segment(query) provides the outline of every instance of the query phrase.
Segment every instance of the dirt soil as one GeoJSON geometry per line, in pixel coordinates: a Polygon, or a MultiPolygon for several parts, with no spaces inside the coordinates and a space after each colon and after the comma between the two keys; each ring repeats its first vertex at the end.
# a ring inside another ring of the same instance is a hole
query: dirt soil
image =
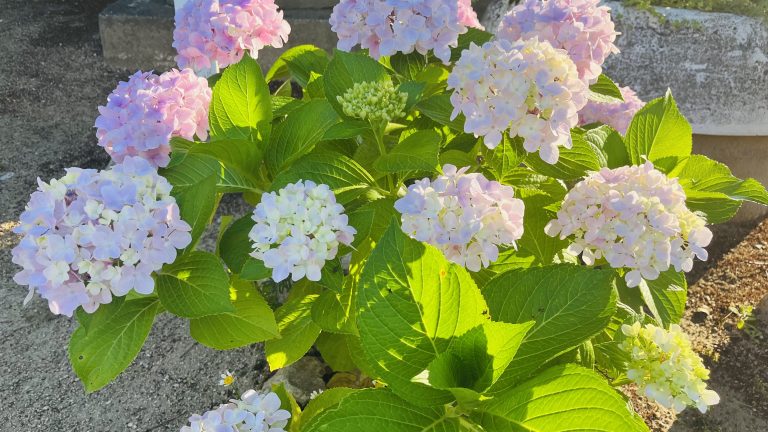
{"type": "Polygon", "coordinates": [[[26,290],[13,282],[12,276],[18,270],[11,262],[10,250],[17,240],[10,231],[36,185],[36,178],[48,179],[62,176],[66,167],[103,168],[109,159],[97,145],[92,127],[98,113],[96,109],[120,80],[126,79],[132,71],[111,69],[102,62],[98,34],[98,12],[112,0],[0,0],[0,163],[0,402],[0,432],[51,431],[115,432],[126,431],[178,431],[190,413],[204,411],[234,395],[218,386],[219,373],[228,368],[238,376],[241,390],[263,379],[256,371],[265,371],[263,353],[259,346],[224,353],[216,352],[196,344],[189,336],[187,326],[183,321],[166,315],[158,319],[144,349],[134,364],[113,383],[101,391],[87,395],[68,364],[66,349],[69,336],[76,326],[72,319],[52,315],[43,301],[36,299],[27,307],[21,307],[26,290]]]}

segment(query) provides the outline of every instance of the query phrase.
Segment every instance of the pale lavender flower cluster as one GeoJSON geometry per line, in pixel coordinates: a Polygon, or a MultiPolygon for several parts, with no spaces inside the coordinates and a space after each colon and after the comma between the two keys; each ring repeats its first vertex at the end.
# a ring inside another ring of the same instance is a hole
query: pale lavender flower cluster
{"type": "Polygon", "coordinates": [[[177,251],[191,244],[190,226],[180,218],[179,208],[170,193],[171,185],[146,161],[137,157],[127,157],[122,163],[104,171],[75,168],[67,168],[65,177],[46,183],[39,180],[39,188],[32,195],[14,231],[23,235],[22,242],[12,250],[13,262],[24,268],[13,278],[18,284],[30,286],[29,300],[36,290],[47,301],[52,313],[70,316],[81,305],[86,312],[92,313],[102,304],[110,303],[113,296],[123,296],[134,290],[141,295],[154,292],[152,273],[176,259],[177,251]]]}
{"type": "Polygon", "coordinates": [[[274,392],[262,393],[250,390],[243,394],[240,400],[233,400],[201,415],[194,415],[189,418],[190,425],[181,428],[179,432],[284,432],[291,415],[289,411],[281,409],[281,402],[278,396],[274,392]]]}
{"type": "Polygon", "coordinates": [[[504,17],[497,32],[499,38],[511,41],[536,37],[549,42],[556,48],[561,48],[566,50],[576,65],[581,79],[589,84],[594,83],[602,72],[602,65],[610,54],[620,52],[614,43],[618,34],[610,15],[610,8],[599,5],[600,0],[527,0],[516,6],[504,17]]]}
{"type": "Polygon", "coordinates": [[[178,52],[176,60],[180,67],[190,67],[198,71],[207,70],[217,66],[222,68],[240,61],[246,50],[256,59],[260,50],[268,45],[279,49],[287,41],[291,28],[273,0],[190,0],[176,12],[174,38],[173,46],[178,52]]]}
{"type": "Polygon", "coordinates": [[[441,176],[432,181],[428,178],[417,181],[408,188],[406,195],[395,203],[395,208],[401,213],[402,230],[416,240],[428,243],[442,250],[447,259],[472,271],[479,271],[498,259],[500,246],[513,246],[522,237],[523,231],[524,204],[522,200],[514,198],[514,188],[487,179],[480,173],[466,173],[467,167],[459,169],[452,165],[445,165],[441,176]]]}
{"type": "Polygon", "coordinates": [[[277,192],[263,194],[260,202],[254,210],[252,219],[256,222],[249,235],[255,249],[250,255],[262,261],[267,268],[273,269],[272,279],[277,282],[281,281],[291,276],[294,282],[306,277],[310,281],[320,281],[321,271],[326,262],[335,258],[340,244],[350,245],[356,232],[354,228],[348,225],[348,218],[342,205],[337,203],[335,196],[328,186],[307,180],[288,185],[277,192]]]}
{"type": "Polygon", "coordinates": [[[541,159],[551,164],[556,163],[559,157],[559,147],[571,148],[572,144],[570,131],[578,122],[578,112],[586,104],[587,86],[579,77],[574,64],[563,50],[556,49],[546,42],[533,39],[513,42],[501,41],[488,42],[481,46],[471,44],[469,49],[463,52],[448,79],[448,87],[454,90],[450,98],[454,108],[452,119],[463,113],[466,117],[465,132],[484,137],[485,145],[493,149],[500,143],[506,130],[511,137],[519,136],[525,139],[524,148],[529,152],[539,152],[541,159]]]}
{"type": "Polygon", "coordinates": [[[369,54],[375,59],[401,52],[406,54],[415,51],[425,55],[432,49],[436,57],[447,63],[450,59],[450,48],[458,46],[458,36],[466,32],[467,26],[480,26],[469,0],[342,0],[334,8],[330,20],[332,28],[339,38],[338,48],[344,51],[349,51],[357,45],[369,50],[369,54]]]}
{"type": "Polygon", "coordinates": [[[149,72],[138,72],[129,78],[128,82],[120,82],[116,89],[108,96],[107,105],[99,107],[100,115],[96,121],[98,144],[108,152],[114,161],[118,163],[131,156],[140,156],[156,167],[165,167],[170,159],[170,139],[175,136],[192,140],[196,136],[204,141],[208,136],[208,114],[212,93],[205,78],[199,77],[190,69],[178,70],[174,69],[159,76],[149,72]]]}
{"type": "Polygon", "coordinates": [[[612,127],[622,134],[625,134],[634,116],[645,104],[630,87],[621,87],[620,89],[624,102],[618,101],[610,103],[606,103],[593,101],[589,100],[587,104],[579,113],[580,125],[584,125],[594,123],[601,123],[612,127]]]}
{"type": "Polygon", "coordinates": [[[567,194],[556,219],[549,222],[545,229],[548,235],[563,238],[573,237],[573,242],[569,247],[570,253],[581,254],[584,262],[590,266],[603,257],[611,267],[630,269],[624,277],[629,287],[636,287],[644,280],[656,280],[661,273],[672,267],[677,271],[691,271],[694,257],[704,260],[709,256],[704,248],[709,245],[712,235],[703,218],[686,208],[686,196],[680,184],[654,168],[652,163],[647,162],[640,166],[627,166],[614,169],[605,168],[590,175],[578,184],[567,194]]]}

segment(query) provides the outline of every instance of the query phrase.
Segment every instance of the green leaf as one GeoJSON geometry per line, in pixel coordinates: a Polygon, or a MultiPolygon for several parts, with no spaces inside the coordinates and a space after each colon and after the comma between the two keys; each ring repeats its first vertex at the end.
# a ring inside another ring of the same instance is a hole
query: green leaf
{"type": "Polygon", "coordinates": [[[589,90],[588,99],[601,103],[619,103],[624,101],[623,96],[618,86],[610,78],[603,74],[601,74],[598,78],[597,82],[589,86],[589,90]]]}
{"type": "Polygon", "coordinates": [[[407,100],[406,98],[405,112],[409,113],[414,106],[421,100],[423,95],[426,88],[426,84],[421,82],[411,81],[401,83],[397,88],[397,91],[408,95],[407,100]]]}
{"type": "Polygon", "coordinates": [[[356,336],[323,332],[317,340],[315,346],[321,354],[325,363],[337,372],[342,371],[353,371],[357,368],[351,356],[347,341],[347,339],[356,336]]]}
{"type": "Polygon", "coordinates": [[[313,418],[302,428],[302,432],[349,432],[372,431],[401,432],[459,432],[459,419],[454,415],[449,415],[445,406],[427,407],[419,407],[414,405],[385,389],[364,389],[351,394],[341,399],[337,406],[324,411],[313,418]]]}
{"type": "Polygon", "coordinates": [[[706,214],[708,223],[720,223],[725,222],[733,217],[740,207],[743,201],[749,201],[768,206],[768,191],[756,180],[749,178],[745,180],[739,179],[732,175],[731,170],[725,165],[701,155],[693,155],[680,174],[680,182],[686,193],[688,207],[694,211],[700,211],[706,214]]]}
{"type": "Polygon", "coordinates": [[[291,163],[297,159],[313,150],[314,146],[320,141],[327,130],[339,121],[338,116],[327,100],[317,99],[309,102],[288,114],[283,122],[275,126],[270,143],[267,149],[265,161],[270,172],[275,175],[291,163]]]}
{"type": "Polygon", "coordinates": [[[252,283],[234,278],[230,285],[230,299],[235,311],[190,320],[190,332],[192,337],[204,345],[218,350],[227,350],[245,346],[277,337],[279,333],[274,314],[264,299],[252,283]]]}
{"type": "Polygon", "coordinates": [[[557,164],[548,164],[535,155],[526,159],[525,164],[538,173],[550,177],[566,180],[574,180],[582,178],[590,171],[597,171],[608,164],[603,153],[600,149],[589,141],[585,140],[582,134],[574,130],[571,134],[573,145],[572,149],[560,148],[560,155],[557,164]]]}
{"type": "Polygon", "coordinates": [[[325,83],[326,98],[333,106],[342,117],[347,118],[337,98],[343,95],[357,83],[372,82],[383,82],[390,79],[384,66],[363,53],[351,53],[335,50],[334,55],[323,74],[325,83]]]}
{"type": "Polygon", "coordinates": [[[383,172],[404,173],[415,171],[422,171],[435,172],[438,165],[438,155],[442,138],[440,134],[433,130],[420,130],[408,136],[398,143],[386,154],[381,156],[374,164],[375,169],[383,172]]]}
{"type": "Polygon", "coordinates": [[[569,265],[557,265],[548,267],[512,270],[491,280],[483,291],[493,319],[514,324],[535,320],[536,324],[527,334],[515,357],[499,381],[491,388],[494,393],[503,392],[555,357],[575,347],[600,332],[609,322],[616,309],[617,293],[613,281],[616,272],[569,265]]]}
{"type": "Polygon", "coordinates": [[[340,333],[355,333],[354,327],[350,326],[348,313],[342,302],[340,294],[332,291],[324,291],[314,303],[311,313],[313,321],[322,329],[327,332],[340,333]]]}
{"type": "Polygon", "coordinates": [[[609,168],[617,168],[622,166],[631,165],[628,152],[624,142],[624,138],[616,131],[609,126],[604,125],[599,127],[589,130],[584,133],[584,139],[598,148],[601,149],[606,159],[606,166],[609,168]]]}
{"type": "Polygon", "coordinates": [[[326,131],[322,139],[324,141],[343,139],[356,138],[359,136],[371,133],[371,127],[369,123],[359,120],[343,120],[343,121],[332,126],[326,131]]]}
{"type": "Polygon", "coordinates": [[[212,175],[193,186],[173,188],[172,193],[179,207],[181,218],[191,226],[191,233],[192,240],[189,246],[180,253],[184,254],[193,250],[199,239],[205,231],[210,223],[216,210],[218,202],[218,195],[217,190],[218,176],[212,175]]]}
{"type": "Polygon", "coordinates": [[[196,251],[179,257],[173,264],[166,265],[156,275],[157,293],[164,307],[170,312],[178,316],[188,318],[195,318],[235,311],[229,299],[229,278],[219,259],[214,255],[206,252],[196,251]]]}
{"type": "Polygon", "coordinates": [[[635,165],[644,164],[644,156],[654,163],[662,162],[672,168],[689,157],[692,150],[692,129],[690,125],[680,112],[670,92],[664,97],[651,101],[636,114],[629,127],[625,139],[626,145],[629,151],[630,162],[635,165]]]}
{"type": "Polygon", "coordinates": [[[189,154],[177,163],[158,172],[176,188],[182,188],[195,187],[212,175],[217,177],[217,187],[220,192],[230,193],[261,192],[253,176],[221,162],[214,157],[203,154],[189,154]]]}
{"type": "Polygon", "coordinates": [[[687,296],[687,282],[684,273],[674,271],[674,268],[662,273],[656,280],[651,280],[645,281],[649,290],[650,298],[643,296],[646,303],[653,303],[648,305],[651,309],[655,311],[663,326],[667,327],[671,324],[680,322],[684,312],[687,296]]]}
{"type": "Polygon", "coordinates": [[[508,134],[504,134],[502,141],[497,147],[491,150],[484,146],[482,150],[484,160],[483,164],[493,175],[498,180],[502,180],[507,175],[517,169],[526,158],[527,154],[523,147],[523,139],[518,137],[514,138],[510,138],[508,134]]]}
{"type": "Polygon", "coordinates": [[[439,250],[411,239],[401,231],[398,223],[393,222],[371,254],[362,272],[357,300],[357,319],[363,350],[382,379],[400,396],[415,404],[426,405],[446,403],[452,399],[450,393],[432,388],[420,383],[412,382],[412,378],[424,371],[437,356],[447,350],[452,340],[486,321],[487,306],[466,270],[448,262],[439,250]]]}
{"type": "Polygon", "coordinates": [[[215,158],[224,164],[246,174],[256,172],[260,167],[263,156],[258,144],[248,140],[226,138],[208,142],[193,142],[185,140],[181,138],[176,137],[171,139],[171,146],[174,154],[182,152],[184,157],[191,154],[207,155],[215,158]]]}
{"type": "Polygon", "coordinates": [[[331,408],[338,405],[341,400],[358,391],[358,389],[346,388],[341,387],[339,388],[331,388],[327,389],[321,393],[314,399],[310,400],[301,415],[300,422],[291,425],[289,432],[298,432],[302,431],[304,426],[310,423],[313,418],[331,408]]]}
{"type": "Polygon", "coordinates": [[[377,242],[386,231],[393,219],[399,219],[399,214],[394,208],[394,204],[395,200],[391,198],[385,198],[367,203],[360,207],[349,213],[349,225],[355,228],[357,232],[352,245],[354,248],[358,248],[366,241],[372,241],[377,242]]]}
{"type": "Polygon", "coordinates": [[[72,335],[69,345],[69,360],[88,393],[93,392],[105,386],[129,366],[139,353],[150,331],[156,315],[162,309],[158,300],[155,296],[126,301],[121,298],[114,298],[111,303],[102,305],[87,318],[87,328],[82,322],[72,335]]]}
{"type": "Polygon", "coordinates": [[[325,95],[324,80],[323,76],[314,72],[311,72],[309,81],[306,88],[306,92],[310,99],[325,99],[325,95]]]}
{"type": "Polygon", "coordinates": [[[210,108],[210,132],[213,139],[222,138],[227,138],[266,142],[269,137],[272,116],[271,99],[268,86],[264,79],[260,67],[256,61],[246,54],[241,61],[226,68],[213,88],[213,93],[210,108]]]}
{"type": "Polygon", "coordinates": [[[419,111],[429,118],[442,125],[447,126],[456,131],[460,132],[464,132],[464,128],[465,118],[463,114],[459,114],[455,119],[451,120],[452,113],[454,108],[451,102],[449,93],[442,93],[437,95],[426,98],[419,102],[416,107],[419,111]]]}
{"type": "Polygon", "coordinates": [[[314,72],[320,74],[324,71],[329,61],[327,51],[312,45],[300,45],[287,50],[277,59],[268,72],[266,76],[266,81],[269,82],[273,80],[286,80],[293,78],[301,87],[306,88],[309,82],[311,73],[314,72]]]}
{"type": "Polygon", "coordinates": [[[287,366],[301,359],[312,346],[320,334],[321,330],[313,321],[311,317],[311,309],[313,304],[319,296],[320,290],[314,286],[309,286],[306,291],[306,295],[290,299],[275,311],[280,337],[265,342],[266,357],[271,370],[276,370],[287,366]]]}
{"type": "Polygon", "coordinates": [[[291,414],[285,427],[286,430],[292,430],[293,423],[299,423],[303,414],[295,398],[286,388],[285,383],[281,382],[277,384],[272,384],[271,389],[279,398],[281,403],[280,408],[289,412],[291,414]]]}
{"type": "Polygon", "coordinates": [[[272,96],[273,120],[276,120],[280,118],[285,116],[291,112],[307,103],[307,100],[300,99],[296,99],[292,97],[284,96],[272,96]]]}
{"type": "Polygon", "coordinates": [[[453,340],[447,351],[437,356],[427,369],[429,383],[436,388],[449,390],[459,388],[469,389],[479,392],[483,392],[496,382],[514,357],[525,335],[535,323],[531,322],[520,324],[511,324],[499,322],[487,322],[474,328],[453,340]]]}
{"type": "Polygon", "coordinates": [[[251,242],[248,235],[255,223],[249,214],[233,222],[224,232],[219,243],[220,255],[231,272],[238,274],[242,272],[244,266],[249,259],[253,259],[249,256],[253,249],[251,242]]]}
{"type": "Polygon", "coordinates": [[[414,52],[408,54],[398,53],[390,57],[390,64],[396,73],[403,78],[403,81],[412,81],[417,79],[418,74],[426,68],[427,64],[427,56],[414,51],[414,52]]]}
{"type": "Polygon", "coordinates": [[[332,189],[336,196],[338,202],[344,205],[368,190],[374,185],[375,181],[366,170],[353,160],[341,154],[329,152],[315,152],[301,158],[292,164],[290,168],[282,172],[274,179],[271,190],[275,191],[289,184],[304,180],[311,180],[319,184],[326,184],[332,189]]]}
{"type": "Polygon", "coordinates": [[[562,240],[558,237],[551,237],[545,233],[544,228],[549,221],[557,218],[556,212],[550,207],[558,203],[558,198],[542,193],[526,194],[522,197],[525,204],[525,213],[523,221],[524,229],[523,235],[518,242],[518,250],[523,256],[530,254],[536,258],[535,265],[549,265],[553,263],[559,252],[568,246],[568,240],[562,240]]]}
{"type": "Polygon", "coordinates": [[[605,379],[593,371],[574,365],[560,365],[547,370],[534,378],[484,403],[473,418],[490,431],[512,430],[557,432],[576,431],[610,431],[633,432],[648,431],[648,427],[638,415],[632,412],[622,396],[607,383],[605,379]],[[502,418],[520,429],[497,428],[500,424],[496,418],[502,418]]]}

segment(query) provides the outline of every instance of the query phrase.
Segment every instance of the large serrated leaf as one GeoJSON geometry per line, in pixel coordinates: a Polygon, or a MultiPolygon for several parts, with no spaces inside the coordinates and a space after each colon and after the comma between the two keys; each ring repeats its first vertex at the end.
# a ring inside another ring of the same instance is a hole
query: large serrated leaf
{"type": "Polygon", "coordinates": [[[157,293],[164,307],[170,312],[178,316],[189,318],[195,318],[229,312],[234,310],[229,298],[229,278],[219,259],[214,255],[206,252],[196,251],[180,257],[172,264],[166,265],[156,274],[157,293]]]}
{"type": "Polygon", "coordinates": [[[393,223],[372,252],[362,272],[357,300],[357,321],[363,348],[372,365],[384,381],[400,396],[411,402],[422,405],[448,403],[452,398],[451,394],[413,381],[414,377],[423,372],[436,357],[447,350],[452,340],[487,320],[487,306],[466,270],[448,262],[439,250],[409,238],[400,230],[399,224],[393,223]]]}
{"type": "Polygon", "coordinates": [[[679,110],[670,92],[664,97],[651,101],[636,113],[628,129],[625,139],[631,163],[637,165],[644,163],[644,157],[655,163],[663,163],[668,172],[689,157],[692,150],[692,128],[688,122],[679,110]]]}
{"type": "MultiPolygon", "coordinates": [[[[276,370],[287,366],[299,360],[312,346],[321,332],[320,327],[315,324],[311,317],[312,306],[319,296],[320,289],[315,286],[306,286],[302,295],[295,298],[291,298],[275,311],[280,334],[278,338],[266,341],[265,346],[266,357],[271,370],[276,370]]],[[[298,290],[295,285],[293,290],[298,290]]]]}

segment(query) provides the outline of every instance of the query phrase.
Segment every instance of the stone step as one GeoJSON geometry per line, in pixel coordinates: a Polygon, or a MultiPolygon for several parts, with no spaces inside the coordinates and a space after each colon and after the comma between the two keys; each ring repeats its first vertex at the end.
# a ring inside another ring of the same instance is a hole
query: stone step
{"type": "MultiPolygon", "coordinates": [[[[174,25],[174,9],[170,0],[119,0],[104,8],[99,17],[100,33],[104,58],[107,63],[114,66],[134,70],[165,70],[175,65],[174,59],[175,51],[172,47],[172,36],[174,25]]],[[[288,44],[282,49],[266,48],[259,53],[259,63],[266,69],[287,48],[298,45],[312,44],[331,51],[335,47],[337,40],[328,23],[333,7],[339,0],[277,0],[277,4],[285,11],[285,16],[292,28],[288,44]]],[[[478,0],[475,7],[481,13],[491,0],[478,0]]]]}

